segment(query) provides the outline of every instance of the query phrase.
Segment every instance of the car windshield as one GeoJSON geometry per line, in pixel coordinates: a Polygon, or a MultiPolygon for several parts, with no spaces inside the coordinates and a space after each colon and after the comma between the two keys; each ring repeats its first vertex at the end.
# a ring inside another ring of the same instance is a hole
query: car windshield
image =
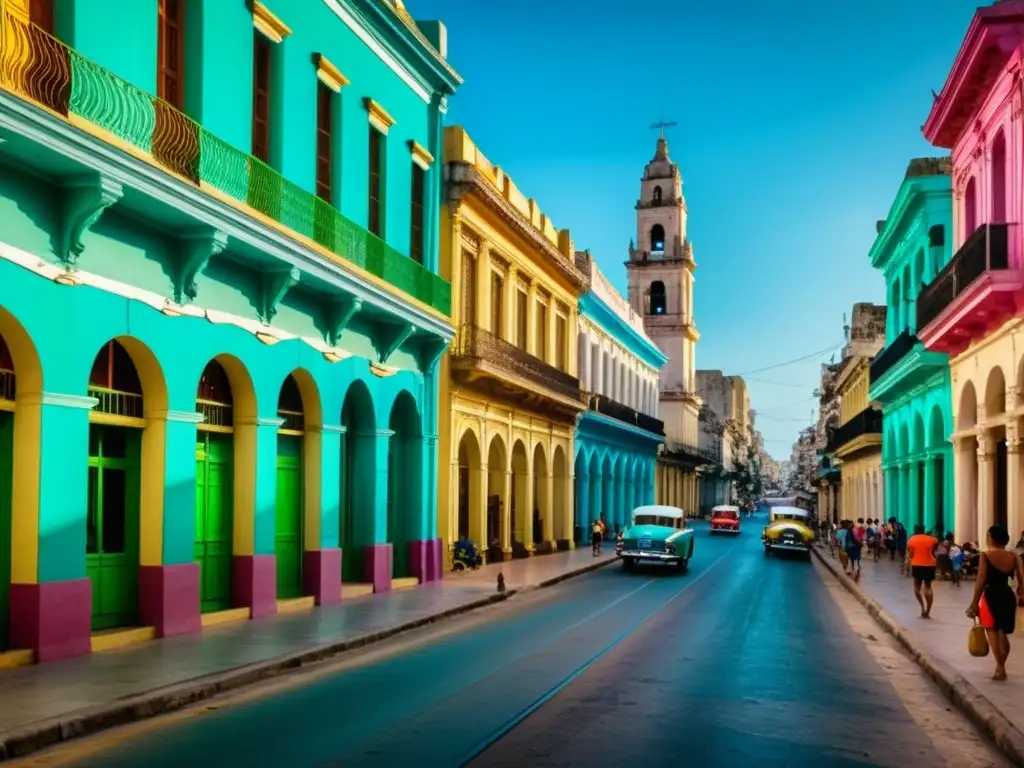
{"type": "Polygon", "coordinates": [[[713,517],[721,519],[729,519],[733,520],[737,519],[738,513],[733,510],[719,510],[713,512],[713,517]]]}
{"type": "Polygon", "coordinates": [[[677,527],[677,519],[669,517],[645,514],[643,515],[636,515],[634,518],[634,525],[648,525],[668,527],[677,527]]]}

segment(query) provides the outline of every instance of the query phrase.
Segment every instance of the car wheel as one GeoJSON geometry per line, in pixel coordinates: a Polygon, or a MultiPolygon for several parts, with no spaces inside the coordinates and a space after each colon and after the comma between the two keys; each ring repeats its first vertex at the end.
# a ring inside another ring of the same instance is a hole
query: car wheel
{"type": "Polygon", "coordinates": [[[623,558],[623,570],[628,571],[632,571],[634,567],[635,563],[634,558],[623,558]]]}
{"type": "Polygon", "coordinates": [[[678,560],[678,565],[680,573],[686,573],[688,570],[689,557],[678,560]]]}
{"type": "Polygon", "coordinates": [[[771,553],[771,549],[769,545],[765,545],[765,555],[770,557],[771,553]]]}

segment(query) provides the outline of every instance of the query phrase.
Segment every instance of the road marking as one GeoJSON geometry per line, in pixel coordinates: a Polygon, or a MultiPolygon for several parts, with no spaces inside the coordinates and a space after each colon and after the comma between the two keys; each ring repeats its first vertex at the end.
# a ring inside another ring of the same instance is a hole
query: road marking
{"type": "Polygon", "coordinates": [[[710,572],[731,553],[735,547],[731,547],[704,570],[664,602],[631,625],[602,649],[547,691],[472,748],[459,762],[460,768],[464,768],[558,694],[659,612],[666,608],[710,572]]]}

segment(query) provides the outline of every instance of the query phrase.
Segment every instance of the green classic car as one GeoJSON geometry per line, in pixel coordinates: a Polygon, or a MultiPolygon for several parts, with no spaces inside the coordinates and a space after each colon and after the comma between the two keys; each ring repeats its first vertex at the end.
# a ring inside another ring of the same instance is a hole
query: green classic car
{"type": "Polygon", "coordinates": [[[808,522],[809,515],[807,511],[797,507],[785,506],[771,507],[771,514],[769,523],[764,529],[762,535],[766,556],[777,550],[786,551],[795,551],[803,553],[810,559],[810,552],[814,539],[814,533],[808,522]]]}
{"type": "Polygon", "coordinates": [[[682,572],[686,571],[694,550],[694,531],[687,527],[684,513],[679,508],[657,505],[640,506],[632,511],[631,523],[624,532],[621,550],[616,553],[622,559],[624,570],[630,570],[638,563],[675,564],[682,572]]]}

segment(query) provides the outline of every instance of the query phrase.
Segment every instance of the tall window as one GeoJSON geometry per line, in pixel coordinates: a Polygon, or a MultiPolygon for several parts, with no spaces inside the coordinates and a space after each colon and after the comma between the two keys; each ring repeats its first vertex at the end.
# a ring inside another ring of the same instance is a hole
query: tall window
{"type": "MultiPolygon", "coordinates": [[[[183,100],[184,74],[183,70],[184,4],[183,0],[159,0],[158,13],[158,71],[157,96],[179,110],[183,108],[183,100]]],[[[37,12],[42,16],[46,15],[43,9],[37,10],[37,6],[49,6],[49,23],[52,30],[53,18],[52,0],[32,0],[33,22],[37,12]]]]}
{"type": "Polygon", "coordinates": [[[272,43],[257,31],[254,31],[254,63],[253,96],[252,151],[253,156],[269,164],[270,128],[270,98],[272,43]]]}
{"type": "Polygon", "coordinates": [[[370,232],[379,237],[383,237],[383,190],[382,186],[383,142],[383,134],[371,127],[369,131],[369,192],[368,196],[369,208],[368,227],[370,232]]]}
{"type": "Polygon", "coordinates": [[[517,326],[516,345],[521,349],[526,350],[527,346],[528,312],[528,296],[526,292],[521,290],[517,290],[516,322],[517,326]]]}
{"type": "Polygon", "coordinates": [[[975,180],[972,176],[968,183],[964,197],[964,219],[965,225],[961,240],[965,240],[972,235],[977,227],[977,193],[975,180]]]}
{"type": "Polygon", "coordinates": [[[543,360],[547,360],[547,319],[548,307],[538,301],[536,308],[536,356],[543,360]]]}
{"type": "Polygon", "coordinates": [[[1006,219],[1006,166],[1007,158],[1005,133],[1000,129],[993,143],[991,151],[991,208],[992,212],[991,223],[1004,223],[1006,219]]]}
{"type": "Polygon", "coordinates": [[[651,247],[651,253],[657,253],[664,252],[665,248],[665,234],[664,229],[661,224],[654,224],[650,231],[651,247]]]}
{"type": "Polygon", "coordinates": [[[328,203],[333,204],[333,123],[334,91],[322,82],[318,81],[317,104],[316,157],[316,188],[317,196],[328,203]]]}
{"type": "Polygon", "coordinates": [[[665,287],[663,281],[655,281],[651,283],[649,295],[649,314],[658,315],[666,314],[666,309],[667,301],[665,287]]]}
{"type": "Polygon", "coordinates": [[[502,337],[502,321],[504,316],[503,309],[504,281],[501,275],[492,271],[491,284],[491,333],[498,337],[502,337]]]}
{"type": "Polygon", "coordinates": [[[412,169],[411,194],[411,224],[410,257],[418,263],[422,264],[424,260],[424,212],[425,172],[420,166],[414,163],[412,169]]]}
{"type": "Polygon", "coordinates": [[[462,282],[463,286],[462,315],[462,323],[477,325],[476,310],[476,258],[468,250],[462,250],[462,282]]]}
{"type": "MultiPolygon", "coordinates": [[[[29,10],[31,22],[49,34],[54,35],[54,0],[30,0],[29,10]]],[[[163,3],[161,3],[161,14],[162,12],[163,3]]]]}
{"type": "Polygon", "coordinates": [[[556,318],[556,328],[555,349],[556,358],[555,363],[557,367],[563,370],[568,370],[567,347],[567,330],[568,326],[566,317],[559,315],[556,318]]]}

